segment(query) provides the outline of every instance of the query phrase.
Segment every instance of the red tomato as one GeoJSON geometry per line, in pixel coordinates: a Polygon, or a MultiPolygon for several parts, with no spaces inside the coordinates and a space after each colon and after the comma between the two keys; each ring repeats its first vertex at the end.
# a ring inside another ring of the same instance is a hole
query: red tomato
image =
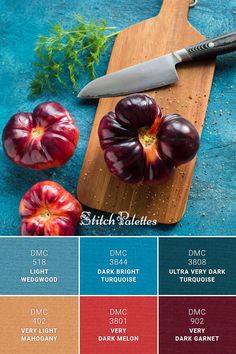
{"type": "Polygon", "coordinates": [[[34,110],[33,113],[23,112],[13,115],[5,127],[2,136],[4,150],[9,158],[16,164],[27,168],[39,170],[46,169],[54,167],[58,167],[66,163],[73,155],[78,142],[79,132],[71,115],[61,104],[54,102],[46,102],[38,105],[34,110]]]}
{"type": "Polygon", "coordinates": [[[20,203],[19,212],[22,219],[20,227],[20,232],[22,236],[73,236],[75,233],[76,225],[80,218],[82,211],[82,207],[78,200],[76,199],[60,185],[51,181],[43,181],[36,184],[29,189],[23,197],[20,203]]]}

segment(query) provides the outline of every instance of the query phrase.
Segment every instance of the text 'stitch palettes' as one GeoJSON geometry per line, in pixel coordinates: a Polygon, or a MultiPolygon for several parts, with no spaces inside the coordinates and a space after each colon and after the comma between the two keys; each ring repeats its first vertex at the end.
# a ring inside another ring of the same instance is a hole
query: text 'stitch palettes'
{"type": "Polygon", "coordinates": [[[0,311],[2,324],[0,335],[0,354],[160,354],[236,354],[236,285],[235,268],[236,238],[208,238],[112,237],[27,238],[1,237],[0,242],[0,311]]]}

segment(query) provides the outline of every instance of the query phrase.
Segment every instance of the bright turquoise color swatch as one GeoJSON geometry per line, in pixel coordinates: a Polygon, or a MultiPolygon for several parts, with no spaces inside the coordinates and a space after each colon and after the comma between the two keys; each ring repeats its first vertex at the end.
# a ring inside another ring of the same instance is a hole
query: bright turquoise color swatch
{"type": "Polygon", "coordinates": [[[80,245],[80,295],[157,295],[157,238],[81,238],[80,245]]]}

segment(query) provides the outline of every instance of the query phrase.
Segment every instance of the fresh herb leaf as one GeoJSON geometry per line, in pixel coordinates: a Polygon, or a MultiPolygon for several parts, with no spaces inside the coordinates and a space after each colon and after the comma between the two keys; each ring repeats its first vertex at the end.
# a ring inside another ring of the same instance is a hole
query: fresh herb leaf
{"type": "Polygon", "coordinates": [[[106,21],[101,20],[86,22],[78,13],[75,17],[75,23],[71,28],[66,29],[61,25],[57,24],[51,27],[48,36],[44,35],[39,35],[38,40],[35,47],[36,59],[34,63],[35,71],[35,75],[30,86],[30,96],[34,97],[46,92],[56,93],[58,87],[62,87],[67,88],[71,87],[75,90],[78,90],[78,80],[81,74],[88,72],[93,80],[96,76],[96,65],[100,63],[101,56],[106,49],[109,43],[109,39],[118,34],[118,32],[110,33],[106,33],[114,30],[114,27],[108,27],[106,21]]]}

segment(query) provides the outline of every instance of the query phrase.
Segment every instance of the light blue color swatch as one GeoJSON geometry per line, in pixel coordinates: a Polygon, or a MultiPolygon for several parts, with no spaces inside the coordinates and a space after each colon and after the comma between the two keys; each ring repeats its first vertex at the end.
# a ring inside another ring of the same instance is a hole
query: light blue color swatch
{"type": "Polygon", "coordinates": [[[78,295],[78,238],[34,238],[0,238],[0,265],[1,269],[0,276],[0,295],[78,295]]]}

